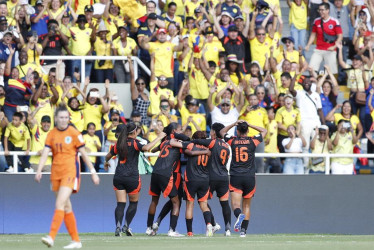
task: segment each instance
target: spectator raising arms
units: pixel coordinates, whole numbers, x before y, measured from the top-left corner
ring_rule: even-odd
[[[297,134],[296,132],[296,128],[294,125],[290,125],[287,129],[288,134],[288,138],[283,139],[282,144],[286,153],[302,153],[306,145],[306,142],[302,135]],[[304,174],[304,168],[303,159],[300,157],[287,157],[285,161],[284,166],[283,173],[286,174]]]
[[[332,136],[331,140],[334,148],[332,153],[339,154],[352,154],[354,145],[356,144],[359,138],[354,131],[354,130],[349,121],[344,121],[346,120],[342,119],[338,121],[337,130]],[[331,158],[331,174],[353,174],[354,167],[353,162],[353,158],[348,158],[341,157],[337,158]]]
[[[150,104],[149,96],[144,92],[146,84],[145,79],[146,78],[140,77],[135,81],[134,76],[134,71],[131,59],[131,55],[127,57],[128,60],[130,72],[130,82],[131,98],[133,106],[133,109],[138,111],[141,115],[141,122],[145,125],[149,125],[149,120],[147,116],[147,111]]]

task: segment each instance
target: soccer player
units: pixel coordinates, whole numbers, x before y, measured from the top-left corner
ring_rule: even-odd
[[[115,210],[115,221],[116,225],[115,236],[120,236],[121,232],[124,233],[128,236],[134,236],[129,226],[136,213],[139,196],[139,192],[141,187],[141,181],[138,168],[139,151],[148,151],[154,147],[160,140],[167,135],[164,133],[160,133],[157,138],[148,144],[143,145],[136,139],[137,135],[137,126],[133,123],[128,123],[123,129],[119,136],[117,143],[111,149],[105,158],[107,163],[113,156],[117,156],[119,160],[113,179],[113,184],[117,201],[117,206]],[[129,196],[130,203],[126,212],[125,223],[121,231],[121,227],[124,215],[124,211],[126,204],[126,195]]]
[[[210,197],[211,199],[215,190],[220,202],[224,219],[225,227],[225,236],[230,236],[231,234],[230,227],[231,229],[231,213],[229,203],[228,201],[229,197],[229,181],[227,165],[229,164],[231,155],[230,147],[222,138],[220,132],[224,127],[224,125],[220,123],[214,123],[210,132],[211,139],[203,139],[193,140],[192,142],[196,144],[204,146],[211,150],[211,155],[208,162],[209,177]],[[220,226],[212,220],[213,230],[213,234],[220,229]]]
[[[168,232],[168,236],[175,237],[184,236],[175,231],[179,215],[180,207],[180,200],[178,196],[178,188],[180,180],[174,180],[175,176],[177,176],[180,171],[180,160],[182,149],[173,147],[170,144],[170,139],[174,137],[174,133],[181,132],[179,124],[175,123],[170,123],[164,130],[167,136],[160,146],[159,145],[160,152],[159,156],[153,168],[149,193],[153,197],[148,211],[147,226],[146,235],[154,235],[158,228],[157,224],[154,230],[152,228],[157,205],[162,191],[164,198],[169,197],[172,203],[172,212],[170,222],[170,228]]]
[[[193,236],[192,226],[195,195],[196,195],[206,223],[206,236],[213,236],[213,227],[211,223],[211,218],[212,216],[207,201],[209,197],[209,172],[207,168],[209,157],[211,153],[208,148],[191,142],[179,142],[172,139],[171,145],[175,147],[179,147],[183,148],[185,153],[189,156],[184,177],[185,181],[184,189],[186,196],[186,214],[187,236]],[[202,131],[198,131],[193,134],[192,139],[206,139],[206,133]]]
[[[52,130],[48,134],[35,177],[36,182],[40,182],[42,176],[41,172],[47,159],[48,155],[51,150],[53,156],[51,172],[51,189],[56,195],[55,210],[50,229],[49,235],[42,238],[42,242],[49,247],[53,247],[55,238],[62,223],[64,221],[67,229],[72,239],[71,243],[63,248],[68,249],[73,249],[82,247],[78,234],[75,217],[72,209],[72,205],[70,199],[71,194],[79,191],[80,181],[80,169],[78,155],[78,151],[92,174],[92,180],[96,186],[100,180],[84,148],[85,146],[83,138],[79,131],[69,124],[69,113],[65,105],[61,105],[56,110],[55,117],[56,127]]]
[[[236,232],[240,232],[240,237],[246,237],[246,231],[249,223],[250,215],[250,210],[251,200],[256,190],[255,179],[255,152],[256,148],[263,140],[267,132],[267,129],[252,125],[240,120],[228,126],[227,126],[220,131],[221,136],[225,138],[223,139],[231,146],[232,156],[230,171],[230,180],[231,204],[234,214],[237,219],[236,223],[234,225],[234,229]],[[237,127],[237,137],[233,136],[230,137],[225,134],[235,126]],[[247,136],[249,128],[259,131],[261,133],[253,137],[249,137]]]

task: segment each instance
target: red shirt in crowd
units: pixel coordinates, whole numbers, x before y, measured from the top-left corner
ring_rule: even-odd
[[[316,18],[314,22],[312,32],[316,33],[317,37],[316,44],[316,49],[322,50],[326,50],[330,47],[335,45],[335,42],[331,43],[325,42],[323,38],[323,34],[321,26],[321,23],[322,19],[320,18]],[[342,34],[342,29],[338,20],[332,17],[328,17],[330,18],[326,21],[323,21],[323,31],[327,34],[333,36],[337,36],[338,34]]]

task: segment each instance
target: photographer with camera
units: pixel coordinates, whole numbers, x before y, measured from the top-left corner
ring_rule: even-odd
[[[334,149],[333,148],[333,153],[338,154],[352,154],[354,146],[357,142],[359,138],[356,134],[350,122],[343,119],[338,121],[338,127],[337,132],[334,133],[331,138]],[[346,158],[341,157],[337,158],[331,158],[331,174],[353,174],[354,166],[353,162],[353,158]]]
[[[23,38],[20,39],[21,43],[22,49],[27,52],[28,56],[28,61],[26,62],[31,63],[37,65],[39,68],[40,66],[40,61],[39,57],[42,53],[42,46],[39,42],[38,44],[38,36],[36,31],[29,31],[27,34],[27,42],[24,41]]]
[[[353,129],[356,133],[358,138],[362,138],[361,137],[363,133],[363,127],[358,116],[352,113],[352,107],[350,101],[346,100],[342,104],[338,104],[328,113],[326,117],[326,121],[331,121],[335,122],[336,125],[338,125],[338,122],[343,119],[351,124]],[[341,108],[341,113],[335,113],[337,109],[338,109]]]
[[[316,38],[316,48],[313,53],[310,60],[310,65],[314,71],[318,72],[320,68],[322,61],[329,66],[333,74],[338,74],[337,63],[337,56],[336,52],[337,44],[340,44],[343,38],[343,34],[342,29],[338,20],[334,18],[329,16],[330,10],[330,5],[324,2],[320,4],[318,10],[320,14],[320,18],[316,18],[314,21],[312,32],[309,38],[309,40],[304,50],[308,52],[310,47]]]
[[[111,52],[112,42],[107,39],[107,35],[109,32],[104,22],[100,22],[98,29],[96,33],[97,33],[98,39],[94,33],[94,52],[95,50],[97,56],[111,56]],[[113,65],[112,60],[96,60],[94,66],[96,78],[97,83],[103,83],[105,79],[109,79],[111,83],[112,81],[113,83]]]

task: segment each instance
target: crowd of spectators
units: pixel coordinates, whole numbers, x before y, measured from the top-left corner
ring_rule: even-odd
[[[353,153],[353,148],[359,146],[361,139],[368,138],[367,152],[374,153],[372,126],[374,113],[373,42],[374,0],[343,0],[287,0],[289,15],[282,13],[279,0],[93,0],[66,1],[59,0],[11,0],[0,2],[0,131],[2,139],[0,150],[5,152],[5,157],[0,155],[0,171],[12,171],[13,160],[8,151],[25,151],[26,156],[19,157],[20,171],[29,172],[36,168],[40,156],[28,156],[29,152],[41,152],[47,134],[54,126],[54,107],[63,102],[69,109],[71,123],[84,135],[87,152],[107,152],[116,141],[116,127],[130,120],[136,123],[140,140],[153,140],[170,122],[179,122],[185,135],[190,136],[197,131],[209,131],[212,124],[219,122],[226,126],[239,119],[268,130],[266,138],[255,150],[259,153],[310,153],[311,157],[297,158],[256,158],[256,172],[285,173],[289,174],[322,173],[326,170],[324,159],[313,157],[313,153]],[[122,56],[124,60],[87,60],[85,64],[86,79],[81,79],[81,60],[40,60],[40,55],[53,56],[73,55]],[[331,171],[335,174],[352,174],[354,170],[354,158],[332,158]],[[122,106],[121,102],[111,86],[130,83],[132,106]],[[135,73],[131,56],[136,56],[152,71],[150,76],[141,68]],[[155,158],[141,156],[142,174],[151,171]],[[105,94],[90,86],[90,81],[105,85]],[[104,168],[100,157],[91,157],[96,169]],[[290,26],[290,36],[283,36],[284,23],[288,18]],[[126,120],[123,113],[131,109],[131,117]],[[249,131],[249,136],[254,136],[256,131]],[[228,133],[233,135],[237,132],[232,129]],[[113,171],[113,164],[106,170]]]

